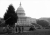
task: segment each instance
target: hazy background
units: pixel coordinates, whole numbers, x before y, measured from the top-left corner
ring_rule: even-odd
[[[15,12],[19,6],[20,2],[22,3],[22,6],[25,11],[26,16],[27,16],[38,19],[38,18],[45,17],[49,18],[50,16],[50,0],[0,0],[0,17],[4,18],[3,17],[4,13],[6,12],[7,8],[10,4],[14,4],[13,5],[15,9]]]

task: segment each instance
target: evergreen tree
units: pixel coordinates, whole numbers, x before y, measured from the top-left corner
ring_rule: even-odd
[[[11,26],[12,26],[16,23],[18,18],[17,13],[15,13],[15,10],[13,6],[11,5],[10,4],[6,13],[4,15],[5,24]]]

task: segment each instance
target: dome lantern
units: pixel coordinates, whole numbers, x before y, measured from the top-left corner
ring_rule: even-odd
[[[18,7],[16,12],[17,12],[18,17],[25,17],[24,9],[22,8],[21,3],[20,1],[20,6]]]

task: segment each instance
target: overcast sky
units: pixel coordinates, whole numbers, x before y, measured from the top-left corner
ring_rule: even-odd
[[[12,4],[13,4],[13,5],[15,9],[15,12],[19,6],[19,5],[21,1],[22,6],[25,11],[26,16],[38,19],[38,18],[45,17],[50,17],[50,0],[0,0],[0,17],[2,17],[3,19],[4,14],[8,8],[9,5]]]

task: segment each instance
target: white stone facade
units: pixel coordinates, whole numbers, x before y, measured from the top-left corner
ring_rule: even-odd
[[[19,7],[18,7],[16,12],[18,16],[18,20],[16,24],[14,25],[23,25],[21,26],[29,25],[33,22],[37,23],[36,22],[36,20],[35,22],[32,18],[28,17],[25,16],[25,12],[21,5],[21,2]]]

